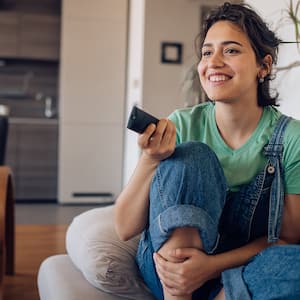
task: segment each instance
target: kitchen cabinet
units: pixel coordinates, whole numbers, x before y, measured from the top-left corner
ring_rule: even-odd
[[[42,59],[51,60],[59,60],[60,29],[60,16],[41,15],[27,14],[23,14],[20,21],[21,25],[20,28],[19,43],[20,51],[19,55],[24,58]]]
[[[15,190],[15,198],[20,201],[29,200],[33,200],[45,201],[57,199],[57,151],[58,129],[57,120],[44,120],[18,119],[10,119],[6,156],[6,164],[10,165],[13,171]]]
[[[18,30],[19,24],[18,15],[17,13],[9,12],[0,12],[0,56],[3,57],[13,57],[17,56],[18,40]]]
[[[9,58],[19,58],[30,59],[51,60],[55,61],[59,60],[60,38],[60,16],[55,15],[39,14],[21,13],[5,11],[0,11],[0,57]]]
[[[128,0],[90,0],[86,2],[78,0],[64,0],[62,12],[62,45],[60,61],[59,108],[60,125],[59,130],[59,202],[64,203],[105,203],[113,201],[120,192],[122,187],[124,121],[126,69],[127,26]]]

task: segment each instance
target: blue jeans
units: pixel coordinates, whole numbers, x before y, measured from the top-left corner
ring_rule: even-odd
[[[225,290],[226,299],[231,300],[236,300],[241,299],[246,300],[250,299],[257,300],[296,300],[300,299],[300,245],[283,245],[279,246],[272,246],[264,250],[251,259],[248,263],[241,267],[227,270],[222,273],[222,280]]]
[[[187,226],[198,228],[204,251],[209,254],[225,251],[238,247],[262,235],[267,235],[268,218],[260,225],[261,216],[268,213],[255,213],[249,203],[260,206],[262,211],[266,206],[264,200],[271,188],[272,180],[275,174],[268,174],[266,167],[264,173],[243,189],[237,194],[232,195],[228,191],[222,168],[215,154],[207,145],[197,142],[188,142],[178,146],[171,157],[160,163],[153,178],[150,191],[149,223],[142,234],[137,255],[137,262],[144,280],[157,299],[163,299],[163,290],[155,269],[153,258],[153,253],[158,250],[170,236],[175,228]],[[242,267],[226,270],[222,275],[222,282],[224,286],[227,299],[234,300],[263,299],[297,299],[291,297],[300,297],[300,291],[295,287],[300,286],[300,263],[299,258],[300,250],[299,246],[281,246],[269,248],[253,258],[249,263]],[[277,298],[276,290],[268,289],[268,297],[261,297],[260,285],[254,280],[256,279],[260,282],[269,275],[268,282],[272,281],[275,270],[272,267],[276,258],[287,264],[281,267],[282,272],[276,284],[289,278],[286,298]],[[265,275],[260,274],[261,267],[256,267],[261,264],[267,268]],[[266,228],[261,232],[252,232],[249,228]],[[262,185],[262,194],[257,195],[257,184]],[[214,293],[214,286],[210,286],[211,292]],[[201,295],[202,287],[196,292]],[[279,254],[273,256],[273,251]]]

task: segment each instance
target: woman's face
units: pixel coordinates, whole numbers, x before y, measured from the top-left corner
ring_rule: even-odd
[[[254,51],[246,34],[236,25],[228,21],[219,21],[212,26],[208,31],[202,49],[202,57],[198,66],[198,70],[202,86],[210,99],[216,101],[222,101],[228,103],[244,100],[248,102],[252,101],[257,104],[257,81],[261,67],[257,63]]]

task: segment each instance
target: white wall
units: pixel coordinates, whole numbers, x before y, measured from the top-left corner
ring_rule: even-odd
[[[208,3],[204,0],[130,0],[130,7],[129,54],[127,93],[127,115],[133,103],[138,103],[141,107],[160,118],[168,116],[174,109],[185,106],[185,100],[183,96],[181,84],[183,79],[184,73],[196,60],[194,45],[194,40],[200,29],[201,4],[213,6],[211,5],[224,2],[220,0],[213,0]],[[138,159],[139,151],[136,142],[137,135],[126,130],[125,135],[124,178],[123,183],[126,184],[134,169]],[[161,42],[175,42],[182,43],[183,47],[183,60],[182,64],[162,64],[160,60],[161,56]]]
[[[143,105],[146,110],[150,111],[158,117],[166,117],[176,108],[184,106],[184,100],[181,93],[181,86],[184,70],[195,61],[194,40],[200,29],[200,1],[168,0],[146,0],[145,25],[144,67],[144,76]],[[183,64],[165,64],[161,63],[161,42],[175,42],[182,43],[183,47]]]
[[[289,1],[275,0],[247,0],[246,2],[256,9],[259,14],[263,16],[272,29],[276,31],[281,39],[285,41],[295,41],[294,33],[294,29],[291,23],[283,20],[286,15],[286,11]],[[279,72],[274,82],[274,86],[278,91],[281,99],[279,108],[282,112],[295,118],[300,119],[300,103],[299,99],[300,95],[300,67],[299,67],[292,70]],[[296,60],[300,60],[300,54],[295,44],[280,45],[278,67],[287,65]],[[295,0],[292,1],[296,4]]]
[[[124,147],[123,182],[127,183],[137,163],[140,151],[137,146],[137,134],[125,128],[131,110],[134,105],[142,106],[143,90],[143,71],[144,49],[144,30],[145,8],[145,0],[131,0],[129,7],[128,52],[128,62],[127,73],[126,112],[124,128]]]

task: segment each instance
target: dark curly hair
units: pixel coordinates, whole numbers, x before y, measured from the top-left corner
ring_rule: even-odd
[[[196,47],[198,56],[201,60],[201,49],[208,31],[217,21],[230,21],[239,27],[248,37],[255,54],[256,58],[258,64],[262,65],[264,64],[263,60],[266,55],[270,54],[275,65],[277,61],[278,51],[278,47],[281,41],[280,39],[276,37],[275,33],[269,29],[267,24],[262,19],[248,4],[233,4],[226,2],[221,6],[212,10],[203,22],[203,28],[201,33],[196,41]],[[258,83],[257,93],[258,95],[258,105],[263,107],[270,105],[277,105],[278,94],[276,93],[273,97],[270,92],[270,81],[275,78],[272,74],[268,74],[264,79],[264,83]]]

